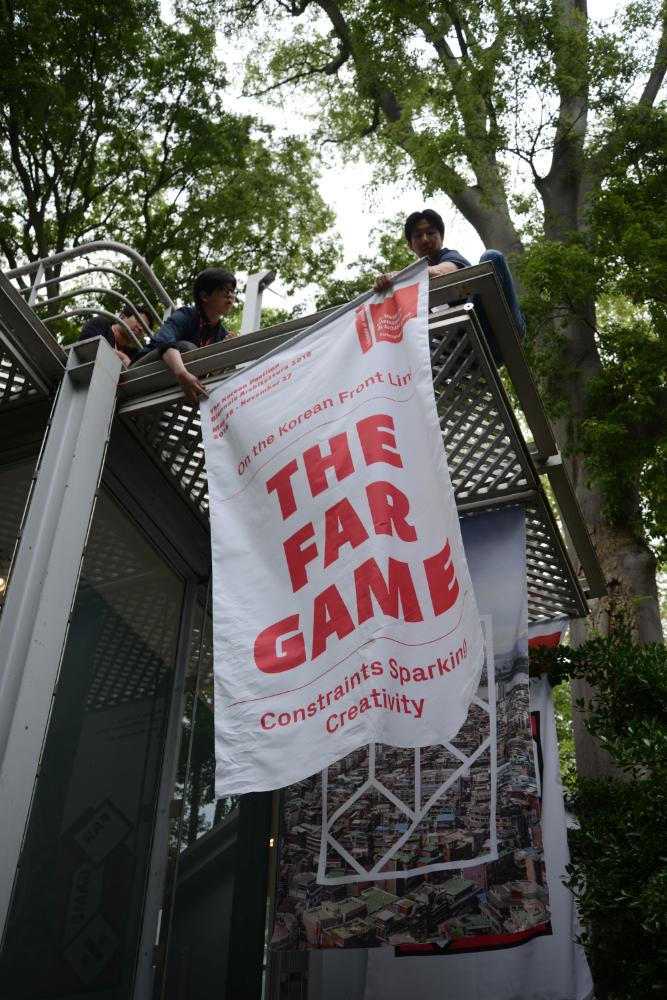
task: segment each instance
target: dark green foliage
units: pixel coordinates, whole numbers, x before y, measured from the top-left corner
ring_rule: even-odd
[[[602,489],[604,516],[612,524],[628,524],[639,536],[649,537],[663,559],[667,522],[667,239],[667,109],[630,106],[617,110],[614,120],[605,124],[589,153],[592,166],[604,162],[605,175],[591,196],[587,225],[580,233],[571,233],[564,243],[533,237],[519,265],[527,295],[524,300],[533,342],[540,345],[530,355],[552,416],[562,416],[567,410],[566,382],[577,374],[571,366],[562,364],[565,344],[562,334],[573,314],[587,321],[581,304],[596,300],[595,342],[600,364],[586,382],[580,425],[580,444],[586,458],[590,479]]]
[[[635,529],[652,537],[664,560],[667,537],[667,326],[661,331],[660,326],[638,308],[632,309],[627,303],[616,300],[609,309],[600,309],[599,336],[601,352],[605,358],[605,367],[600,376],[588,382],[587,417],[582,424],[582,440],[587,452],[591,474],[603,488],[606,515],[614,524],[624,519],[634,524]],[[638,484],[644,500],[643,506],[636,506],[634,488]]]
[[[399,270],[411,263],[415,258],[402,234],[404,218],[400,217],[386,220],[371,232],[369,240],[369,254],[362,255],[351,266],[352,275],[347,278],[330,278],[321,283],[322,292],[316,299],[316,308],[321,309],[347,302],[371,288],[374,280],[380,273]]]
[[[563,682],[552,690],[559,756],[562,783],[566,793],[572,789],[576,781],[576,767],[572,715],[571,692],[569,683]]]
[[[638,1000],[667,995],[667,649],[662,645],[639,646],[630,640],[628,628],[621,626],[612,639],[593,638],[575,650],[569,647],[535,651],[555,684],[568,677],[583,677],[597,689],[594,703],[577,706],[590,712],[586,724],[610,754],[624,775],[618,778],[577,779],[571,803],[581,826],[571,834],[570,888],[575,892],[587,930],[583,940],[591,963],[599,998],[609,1000]]]
[[[571,801],[581,827],[570,835],[572,859],[569,883],[578,899],[582,919],[590,928],[583,938],[600,1000],[644,1000],[667,995],[667,868],[665,856],[665,832],[667,815],[664,772],[658,779],[651,777],[626,783],[610,778],[587,779]]]
[[[126,0],[108,5],[81,0],[20,0],[0,4],[0,35],[4,54],[0,66],[0,250],[11,266],[93,239],[113,239],[130,244],[148,260],[173,295],[188,297],[192,276],[207,263],[225,263],[229,268],[250,271],[273,265],[290,288],[330,273],[339,253],[330,234],[333,218],[316,190],[313,153],[300,138],[280,137],[251,117],[235,114],[225,97],[225,71],[216,54],[215,24],[187,4],[179,5],[179,19],[172,25],[161,21],[158,4],[149,0]]]
[[[285,308],[262,305],[261,314],[261,327],[263,328],[284,323],[301,315],[303,308],[302,306],[297,306],[293,308]]]

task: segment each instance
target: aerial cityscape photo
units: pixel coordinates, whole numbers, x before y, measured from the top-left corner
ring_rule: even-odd
[[[529,706],[527,649],[524,635],[510,652],[494,656],[495,682],[490,700],[485,671],[464,725],[451,743],[414,750],[377,745],[358,749],[327,770],[284,790],[276,909],[272,949],[282,950],[423,945],[450,946],[454,942],[484,947],[483,940],[548,928],[549,905],[542,849],[539,800]]]

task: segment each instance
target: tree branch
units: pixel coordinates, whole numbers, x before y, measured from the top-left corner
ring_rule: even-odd
[[[667,69],[667,8],[663,7],[662,27],[661,36],[657,48],[653,66],[639,101],[640,105],[649,107],[653,105],[664,80]]]
[[[307,69],[283,78],[278,82],[258,91],[252,92],[247,96],[254,98],[263,96],[286,85],[300,81],[316,75],[334,75],[348,60],[350,53],[345,53],[342,48],[338,56],[322,66],[316,66],[310,63],[306,63]]]

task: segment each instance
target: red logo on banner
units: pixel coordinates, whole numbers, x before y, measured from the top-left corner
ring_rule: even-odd
[[[397,343],[402,340],[404,326],[409,319],[415,318],[417,314],[418,292],[419,288],[418,283],[405,288],[397,289],[392,296],[387,297],[382,303],[370,305],[371,316],[375,330],[375,338],[377,342],[386,341]]]
[[[373,341],[365,306],[362,305],[357,308],[356,313],[355,323],[358,336],[361,347],[363,353],[366,353],[373,345]]]
[[[408,320],[417,316],[417,309],[419,285],[415,284],[404,288],[398,289],[381,303],[369,305],[376,342],[384,341],[398,344],[402,340],[404,327]],[[357,308],[356,321],[356,328],[362,350],[365,354],[373,345],[373,332],[369,324],[368,316],[365,306]]]

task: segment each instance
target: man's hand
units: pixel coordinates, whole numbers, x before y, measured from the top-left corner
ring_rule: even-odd
[[[383,292],[390,288],[397,273],[397,271],[393,271],[378,275],[375,280],[373,286],[373,290],[376,292]]]
[[[172,371],[183,391],[186,401],[192,405],[197,405],[200,397],[208,398],[208,393],[198,378],[187,370],[181,356],[180,352],[174,348],[168,348],[163,355],[163,360],[167,367]]]
[[[195,375],[185,370],[177,374],[177,379],[183,391],[186,401],[192,405],[196,405],[201,397],[208,398],[208,393],[203,385]]]
[[[128,368],[130,364],[130,357],[120,350],[114,348],[114,352],[120,359],[122,363],[124,368]]]

